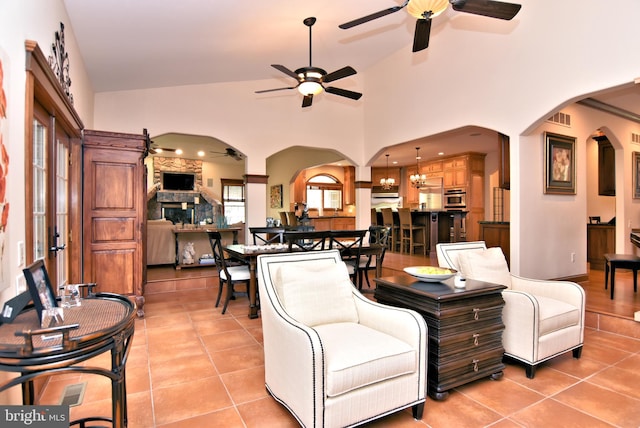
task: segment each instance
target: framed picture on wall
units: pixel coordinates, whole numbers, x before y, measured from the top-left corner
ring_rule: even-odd
[[[282,208],[283,204],[283,187],[280,183],[280,185],[274,185],[270,187],[270,208]]]
[[[632,167],[633,199],[640,199],[640,176],[639,178],[640,170],[640,152],[632,152]]]
[[[545,132],[544,137],[545,150],[544,151],[545,174],[544,194],[560,194],[571,195],[576,194],[575,146],[576,138]]]

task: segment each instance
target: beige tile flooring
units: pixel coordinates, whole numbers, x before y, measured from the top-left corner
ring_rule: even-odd
[[[248,320],[246,296],[241,295],[231,303],[226,314],[221,316],[220,308],[214,308],[216,288],[205,288],[147,295],[146,318],[137,320],[135,336],[127,367],[127,378],[129,427],[293,427],[298,425],[283,407],[269,397],[265,390],[261,324],[260,319]],[[422,421],[414,421],[409,409],[368,425],[376,427],[426,426],[431,427],[600,427],[640,427],[640,340],[588,328],[582,358],[576,361],[568,354],[550,361],[538,369],[534,380],[527,379],[521,366],[509,363],[500,381],[482,380],[455,389],[446,401],[438,402],[428,399]],[[69,374],[51,378],[40,401],[43,405],[57,403],[65,385],[84,381],[88,383],[82,406],[71,408],[71,419],[98,414],[106,416],[110,413],[110,383],[91,375]],[[109,365],[108,357],[95,358],[100,364]]]

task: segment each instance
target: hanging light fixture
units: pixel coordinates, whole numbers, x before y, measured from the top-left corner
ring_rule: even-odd
[[[426,174],[420,174],[419,160],[421,159],[419,152],[420,147],[416,147],[416,173],[411,175],[410,179],[412,186],[418,188],[422,187],[426,185],[427,178]]]
[[[383,189],[387,190],[391,189],[391,187],[395,185],[395,179],[391,178],[389,175],[389,154],[386,154],[386,178],[382,178],[380,181],[380,185],[381,185]]]

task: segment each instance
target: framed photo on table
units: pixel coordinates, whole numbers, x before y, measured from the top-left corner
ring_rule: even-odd
[[[42,322],[44,311],[54,309],[58,307],[58,303],[44,264],[43,260],[41,259],[35,262],[31,265],[23,270],[24,275],[40,321]]]
[[[283,191],[283,187],[280,183],[280,185],[274,185],[270,187],[270,207],[273,208],[282,208],[283,204],[283,197],[282,195]]]
[[[559,194],[572,195],[576,194],[576,175],[575,146],[576,138],[545,132],[544,137],[545,150],[544,151],[545,173],[544,194]]]

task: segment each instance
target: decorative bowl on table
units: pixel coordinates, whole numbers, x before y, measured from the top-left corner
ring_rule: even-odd
[[[428,282],[439,282],[450,278],[454,276],[457,272],[456,270],[448,268],[429,266],[415,266],[411,267],[407,267],[403,269],[406,273],[417,278],[421,281]]]

